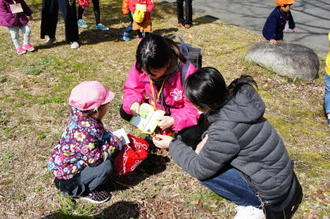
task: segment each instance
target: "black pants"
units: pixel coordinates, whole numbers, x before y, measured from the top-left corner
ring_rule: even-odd
[[[202,140],[202,136],[203,132],[207,129],[207,123],[205,118],[203,114],[202,114],[199,119],[197,125],[186,128],[178,132],[177,134],[181,136],[181,140],[187,145],[195,149],[198,143]],[[132,117],[133,116],[128,114],[123,110],[123,106],[121,106],[120,109],[120,114],[123,119],[127,121],[130,121]]]
[[[95,15],[96,24],[99,24],[100,22],[100,7],[99,0],[92,0],[93,6],[94,15]],[[80,6],[78,8],[78,19],[82,19],[82,15],[83,15],[85,9]]]
[[[192,0],[177,0],[177,11],[178,23],[185,24],[192,24]],[[185,5],[184,3],[185,1]]]
[[[78,41],[79,38],[77,21],[75,0],[43,0],[42,8],[41,21],[41,38],[44,39],[46,35],[51,38],[55,38],[58,19],[58,11],[60,10],[65,22],[65,38],[67,42]],[[69,1],[73,1],[70,6]]]

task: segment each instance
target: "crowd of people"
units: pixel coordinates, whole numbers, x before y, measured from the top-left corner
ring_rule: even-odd
[[[140,39],[135,55],[136,59],[132,65],[123,86],[122,106],[117,110],[123,119],[129,121],[132,117],[140,114],[141,103],[148,103],[156,109],[163,110],[166,114],[159,119],[156,135],[148,138],[155,147],[169,149],[169,154],[178,165],[205,186],[220,196],[238,205],[236,218],[291,218],[302,201],[303,193],[282,138],[264,117],[265,105],[256,89],[257,83],[251,76],[243,75],[233,81],[228,85],[219,71],[211,67],[196,68],[182,53],[177,44],[171,39],[152,33],[152,22],[151,15],[155,5],[152,0],[123,0],[122,11],[131,21],[122,34],[124,42],[132,39],[131,33],[134,29]],[[47,166],[55,177],[54,182],[58,189],[73,198],[80,198],[99,203],[107,201],[111,196],[102,186],[114,172],[113,159],[118,151],[122,150],[121,139],[105,128],[102,122],[115,95],[98,81],[84,81],[74,87],[69,97],[70,113],[68,125],[60,139],[54,146]],[[65,37],[71,48],[79,48],[79,39],[78,26],[86,29],[87,25],[82,18],[83,12],[90,2],[82,1],[77,13],[76,2],[72,0],[43,0],[41,22],[41,38],[48,37],[45,46],[52,46],[56,39],[56,30],[59,9],[63,15],[65,24]],[[0,25],[8,27],[17,54],[22,54],[35,49],[30,43],[30,30],[27,22],[33,19],[31,10],[23,0],[0,0]],[[295,32],[295,23],[290,11],[294,0],[276,0],[277,5],[267,19],[263,29],[263,34],[270,44],[277,44],[279,40],[283,40],[283,31],[286,24]],[[177,11],[178,25],[189,29],[192,25],[192,0],[177,0]],[[330,79],[330,51],[326,60],[326,78],[325,110],[330,126]],[[95,28],[104,31],[109,29],[100,22],[100,9],[98,0],[93,0],[95,19]],[[23,43],[19,44],[19,30],[24,34]]]
[[[56,40],[56,33],[59,10],[63,17],[65,25],[65,40],[69,43],[71,48],[75,49],[79,48],[79,28],[88,28],[87,24],[83,19],[83,15],[85,8],[89,6],[91,0],[78,0],[78,11],[75,0],[42,0],[40,39],[46,39],[44,46],[51,47]],[[31,52],[35,50],[29,41],[31,32],[28,24],[29,20],[33,19],[31,10],[24,0],[0,0],[0,26],[8,27],[17,54],[21,55],[27,52]],[[136,31],[139,39],[145,37],[148,33],[152,32],[152,12],[155,6],[153,0],[122,0],[122,13],[128,16],[130,21],[128,26],[124,30],[122,37],[123,41],[128,41],[132,39],[131,33],[134,29]],[[277,7],[271,13],[267,19],[263,28],[262,35],[272,44],[276,44],[279,40],[283,40],[283,31],[287,25],[294,33],[296,30],[295,23],[290,10],[295,0],[276,0]],[[192,15],[193,13],[191,0],[177,0],[177,26],[189,29],[192,25]],[[95,19],[95,28],[99,30],[106,31],[110,29],[101,22],[101,17],[100,4],[99,0],[92,0]],[[19,30],[21,30],[24,36],[23,43],[19,44]]]

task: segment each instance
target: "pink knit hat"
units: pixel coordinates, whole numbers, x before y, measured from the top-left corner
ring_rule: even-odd
[[[97,81],[84,81],[72,89],[69,99],[69,104],[74,107],[82,111],[84,111],[93,109],[97,109],[102,105],[108,103],[114,98],[115,94],[107,89],[103,84]]]

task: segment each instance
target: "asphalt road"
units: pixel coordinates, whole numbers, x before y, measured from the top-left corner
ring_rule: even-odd
[[[330,30],[330,0],[296,0],[296,2],[293,6],[292,14],[296,24],[297,32],[296,33],[286,32],[283,39],[287,42],[301,44],[313,49],[320,57],[325,57],[329,47],[329,42],[327,38],[327,35]],[[275,6],[275,0],[197,0],[193,0],[193,8],[194,12],[199,12],[219,19],[225,23],[238,26],[261,33],[265,21]],[[167,2],[175,3],[175,0],[167,0]]]

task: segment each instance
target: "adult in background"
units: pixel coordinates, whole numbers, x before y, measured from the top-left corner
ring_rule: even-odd
[[[169,152],[175,162],[191,175],[199,180],[204,185],[219,195],[237,204],[238,212],[234,219],[252,218],[257,219],[264,218],[263,208],[267,219],[286,219],[291,218],[302,200],[302,190],[294,172],[292,162],[281,138],[273,127],[263,116],[265,109],[265,104],[253,86],[255,82],[252,77],[244,75],[233,81],[228,87],[219,71],[213,68],[207,67],[198,70],[187,78],[185,85],[185,95],[200,111],[204,112],[209,123],[209,127],[204,134],[204,138],[195,150],[185,144],[179,135],[175,140],[171,136],[157,135],[153,138],[154,145],[161,148],[169,148]]]
[[[66,41],[70,44],[70,48],[75,49],[79,48],[79,44],[78,41],[79,37],[77,21],[76,8],[75,0],[43,0],[42,8],[41,23],[41,39],[44,39],[46,35],[49,37],[43,46],[48,46],[48,47],[52,46],[56,39],[56,31],[58,19],[58,11],[60,10],[64,19],[65,25],[65,37]]]
[[[192,0],[177,0],[177,13],[178,23],[178,27],[184,27],[188,29],[192,26]]]

